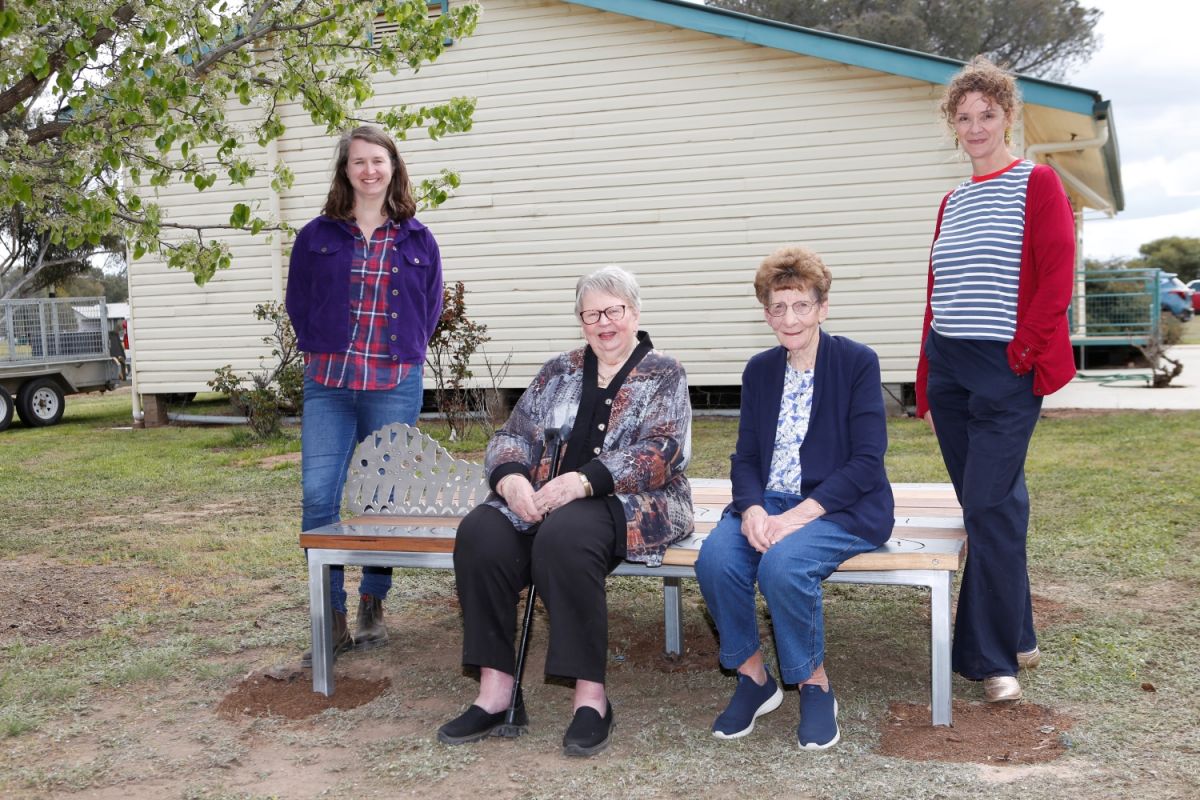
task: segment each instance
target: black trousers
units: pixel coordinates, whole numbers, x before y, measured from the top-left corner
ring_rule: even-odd
[[[1033,375],[1015,376],[1008,366],[1003,342],[948,338],[931,332],[925,346],[929,364],[928,397],[940,448],[963,511],[968,540],[968,552],[959,593],[952,651],[953,671],[977,681],[996,675],[1017,675],[1016,653],[1036,647],[1026,553],[1030,505],[1024,471],[1025,459],[1043,401],[1033,393]]]
[[[533,581],[549,616],[549,647],[545,668],[547,674],[604,683],[608,647],[606,577],[625,557],[625,524],[616,525],[605,498],[583,498],[555,510],[530,532],[518,531],[499,510],[482,504],[465,517],[458,528],[454,553],[457,589],[464,620],[463,664],[491,668],[511,674],[515,673],[515,639],[520,592]]]

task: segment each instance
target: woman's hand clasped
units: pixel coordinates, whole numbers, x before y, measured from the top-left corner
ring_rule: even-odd
[[[743,534],[754,549],[763,554],[769,547],[781,538],[776,530],[772,520],[777,519],[769,516],[763,506],[752,506],[743,512],[741,530]]]
[[[496,486],[497,491],[511,510],[523,521],[531,523],[539,522],[543,516],[535,499],[536,493],[528,479],[519,474],[513,474],[505,477]]]
[[[573,501],[586,496],[582,483],[574,472],[568,472],[549,481],[534,493],[533,498],[540,515],[544,515]]]
[[[742,533],[758,552],[765,553],[768,549],[810,522],[825,514],[825,510],[816,500],[808,499],[788,511],[778,515],[769,515],[762,506],[752,506],[742,513]]]

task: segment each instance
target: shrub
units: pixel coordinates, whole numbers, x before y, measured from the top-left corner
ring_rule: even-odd
[[[465,288],[463,281],[444,285],[442,315],[428,346],[429,362],[435,381],[435,397],[438,408],[450,428],[452,440],[464,437],[472,413],[477,406],[476,391],[468,388],[468,381],[473,375],[470,365],[471,358],[482,345],[490,340],[486,325],[472,321],[466,315]]]
[[[268,366],[265,359],[260,359],[261,370],[245,376],[238,376],[229,364],[219,368],[208,384],[213,390],[227,395],[235,408],[246,417],[252,433],[259,439],[267,439],[278,435],[282,418],[285,413],[300,414],[303,406],[303,364],[295,334],[282,304],[271,302],[257,305],[253,311],[257,320],[273,322],[273,332],[263,338],[263,342],[271,346],[272,365]]]

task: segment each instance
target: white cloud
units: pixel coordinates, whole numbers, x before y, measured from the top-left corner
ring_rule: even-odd
[[[1083,231],[1085,257],[1103,260],[1115,256],[1130,257],[1138,255],[1139,246],[1159,238],[1174,236],[1200,237],[1200,203],[1193,208],[1175,213],[1139,218],[1120,215],[1112,219],[1099,218],[1085,220]]]
[[[1175,158],[1157,157],[1144,161],[1125,163],[1122,168],[1122,174],[1127,195],[1142,191],[1161,192],[1166,198],[1183,198],[1200,197],[1200,151],[1191,151]]]

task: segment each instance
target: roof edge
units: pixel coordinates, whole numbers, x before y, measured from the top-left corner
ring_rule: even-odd
[[[932,83],[945,84],[962,68],[963,61],[761,18],[725,9],[679,0],[563,0],[569,3],[706,33]],[[1097,117],[1102,100],[1098,92],[1029,76],[1017,76],[1024,102]]]

